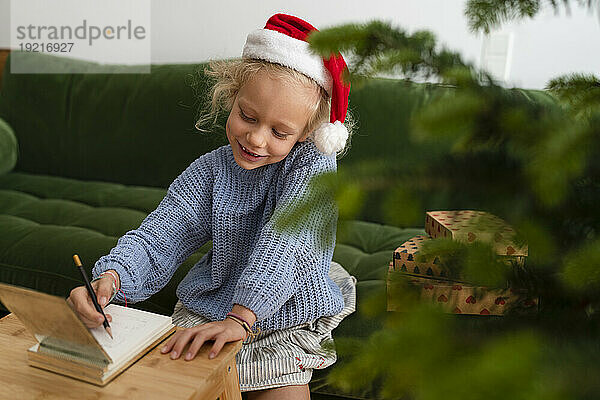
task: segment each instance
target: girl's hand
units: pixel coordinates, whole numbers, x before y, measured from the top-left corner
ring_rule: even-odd
[[[191,344],[184,358],[189,361],[193,359],[206,340],[211,340],[215,341],[208,358],[213,358],[218,355],[225,343],[245,339],[247,334],[243,327],[238,323],[228,318],[224,320],[212,322],[189,328],[180,329],[174,335],[161,349],[161,353],[165,354],[171,352],[170,359],[177,359],[183,351],[187,343],[191,341]]]
[[[93,328],[102,325],[104,318],[101,313],[97,312],[90,296],[85,286],[81,286],[75,288],[71,291],[67,301],[80,317],[86,327]],[[112,286],[113,278],[109,275],[103,275],[101,279],[90,284],[95,291],[98,302],[103,310],[112,295]],[[107,320],[112,323],[112,318],[110,314],[106,314]]]

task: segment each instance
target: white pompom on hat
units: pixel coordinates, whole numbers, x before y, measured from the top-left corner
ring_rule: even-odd
[[[302,19],[287,14],[274,14],[267,22],[264,29],[255,30],[248,35],[242,54],[244,58],[260,59],[289,67],[311,78],[327,91],[331,98],[331,107],[330,122],[321,124],[312,134],[316,147],[323,153],[329,155],[336,153],[344,149],[349,133],[343,123],[346,117],[350,88],[350,84],[343,81],[342,75],[347,66],[341,54],[333,54],[328,58],[323,58],[311,51],[307,39],[309,34],[317,29]]]

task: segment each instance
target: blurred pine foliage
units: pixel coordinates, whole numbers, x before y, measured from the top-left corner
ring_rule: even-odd
[[[445,241],[432,241],[423,252],[452,254],[459,259],[457,264],[475,283],[488,284],[506,281],[540,295],[541,305],[538,316],[471,317],[449,315],[417,302],[408,291],[402,301],[414,303],[415,313],[385,313],[386,327],[365,340],[336,338],[336,349],[347,362],[329,374],[330,383],[348,391],[366,388],[374,381],[382,382],[378,398],[443,399],[600,399],[600,338],[599,333],[600,279],[600,80],[594,75],[574,74],[558,77],[547,84],[547,96],[533,99],[525,90],[502,88],[486,73],[463,61],[459,54],[440,47],[432,33],[425,31],[410,33],[384,22],[376,21],[365,24],[345,24],[316,33],[309,38],[312,48],[324,55],[340,50],[350,58],[351,70],[347,77],[355,86],[368,77],[381,74],[401,74],[408,82],[425,78],[446,89],[437,91],[414,116],[409,140],[429,145],[431,149],[411,171],[393,169],[394,160],[387,160],[367,171],[352,171],[335,179],[325,178],[318,184],[339,202],[341,218],[351,218],[376,175],[390,187],[386,213],[392,224],[407,226],[423,217],[421,200],[426,193],[438,192],[450,199],[447,209],[477,207],[502,217],[515,227],[530,249],[526,268],[518,271],[489,267],[496,262],[490,250],[480,245],[467,246]],[[539,0],[469,0],[465,10],[471,30],[487,32],[503,22],[537,15],[543,2]],[[367,318],[383,313],[383,299],[363,299]],[[594,8],[594,1],[549,1],[556,10],[573,4]],[[298,222],[293,218],[283,224],[284,228]]]

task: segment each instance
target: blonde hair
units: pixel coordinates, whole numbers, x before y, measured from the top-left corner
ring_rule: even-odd
[[[330,95],[311,78],[299,72],[284,66],[262,60],[242,58],[230,60],[209,60],[209,68],[204,68],[204,73],[214,81],[201,106],[199,118],[195,124],[196,129],[202,132],[208,132],[202,127],[208,125],[212,126],[217,125],[218,115],[222,112],[230,113],[236,97],[240,89],[260,71],[265,71],[274,78],[284,80],[288,83],[309,87],[314,87],[318,92],[318,101],[312,104],[309,110],[309,118],[302,134],[309,134],[308,140],[311,140],[311,134],[321,123],[329,121],[330,111]],[[337,155],[344,155],[349,145],[354,125],[350,112],[348,112],[344,124],[348,130],[349,136],[345,147]]]

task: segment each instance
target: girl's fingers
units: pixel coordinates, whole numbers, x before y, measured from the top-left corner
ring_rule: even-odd
[[[90,314],[87,318],[90,319],[90,317],[94,328],[95,327],[98,326],[104,322],[104,317],[101,313],[97,311],[93,302],[86,289],[86,294],[87,308],[86,308]],[[107,318],[108,320],[108,315]]]
[[[161,352],[163,353],[167,353],[171,351],[173,347],[179,340],[182,334],[183,334],[193,328],[180,328],[174,333],[176,334],[172,335],[165,345],[161,348]]]
[[[93,327],[99,325],[102,321],[98,322],[99,316],[101,319],[102,315],[96,311],[90,298],[85,287],[81,286],[76,288],[71,291],[70,297],[71,303],[74,309],[79,315],[85,324],[89,327]]]
[[[171,359],[176,359],[180,357],[186,346],[190,341],[191,343],[184,357],[185,360],[192,360],[196,355],[206,341],[213,340],[215,341],[209,354],[209,358],[213,358],[217,356],[227,342],[240,339],[228,328],[217,323],[209,323],[191,328],[185,328],[176,332],[161,349],[161,353],[165,354],[170,352]]]
[[[69,303],[79,315],[85,326],[89,328],[93,328],[103,324],[104,318],[101,313],[97,312],[90,296],[87,290],[83,285],[72,290],[68,300]],[[112,321],[112,316],[109,314],[105,314],[109,323]]]
[[[197,334],[191,344],[185,356],[185,360],[192,360],[196,355],[198,351],[202,346],[204,343],[206,339],[206,335],[201,334]]]
[[[192,337],[196,331],[196,328],[190,328],[182,331],[175,340],[171,352],[171,356],[170,354],[171,359],[178,359],[181,354],[183,349],[188,342],[192,340]]]
[[[95,323],[94,321],[90,321],[90,320],[79,313],[78,314],[79,316],[82,321],[86,327],[91,328],[93,328]],[[67,303],[77,312],[75,305],[72,300],[70,296],[68,299],[67,297]]]
[[[90,321],[86,322],[84,320],[84,324],[89,328],[95,328],[99,326],[102,326],[104,322],[104,316],[103,318],[101,314],[99,315],[102,317],[97,320]],[[112,316],[109,314],[105,314],[106,316],[107,321],[108,319],[109,325],[112,321]]]
[[[112,295],[113,290],[112,289],[112,284],[113,280],[109,275],[95,282],[94,283],[93,288],[96,293],[97,301],[103,309],[107,304]]]
[[[180,334],[183,330],[178,330],[167,342],[161,349],[161,353],[163,353],[164,354],[170,352],[172,348]]]
[[[213,358],[217,356],[222,349],[226,342],[227,342],[224,335],[221,335],[216,338],[214,345],[213,345],[209,354],[209,358]]]

